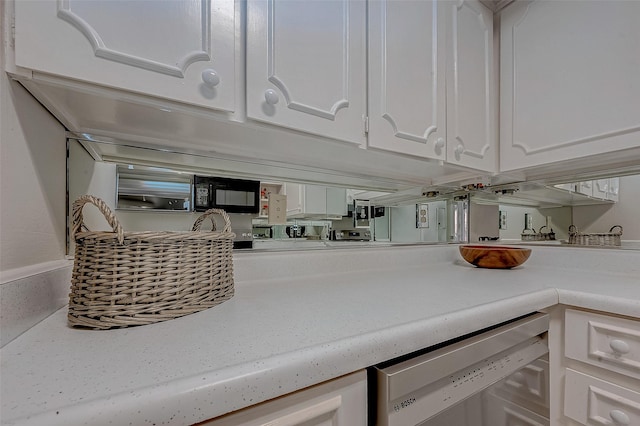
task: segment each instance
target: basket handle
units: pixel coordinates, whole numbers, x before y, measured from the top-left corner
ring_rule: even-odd
[[[210,217],[213,225],[213,231],[217,230],[215,222],[213,215],[220,215],[224,219],[225,225],[222,232],[226,233],[231,232],[231,224],[230,219],[227,213],[222,209],[209,209],[196,219],[193,226],[192,231],[200,231],[202,223],[205,219]]]
[[[577,234],[577,229],[575,225],[570,225],[569,230],[568,228],[568,232],[571,234],[574,233],[572,234]]]
[[[610,233],[616,228],[620,228],[620,230],[619,234],[622,235],[623,230],[622,226],[618,225],[616,225],[612,227],[609,231]]]
[[[83,221],[83,216],[82,211],[85,204],[89,203],[95,205],[103,215],[113,230],[117,235],[118,242],[123,245],[124,239],[124,231],[117,218],[105,202],[101,199],[97,197],[89,195],[83,195],[76,200],[73,204],[72,210],[73,222],[72,234],[75,235],[80,232],[83,227],[87,229]]]

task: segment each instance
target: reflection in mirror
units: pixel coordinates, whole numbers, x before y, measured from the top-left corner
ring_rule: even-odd
[[[205,175],[206,171],[186,171],[177,165],[173,168],[144,166],[95,160],[83,145],[74,140],[69,140],[69,203],[88,193],[103,199],[115,213],[125,231],[188,231],[204,209],[214,206],[214,201],[228,203],[242,193],[243,203],[223,206],[229,213],[236,238],[236,248],[279,249],[299,249],[407,243],[445,243],[452,240],[448,228],[455,221],[448,217],[449,206],[446,200],[417,204],[385,205],[375,200],[390,193],[375,188],[371,190],[347,188],[281,180],[255,180],[257,206],[253,201],[253,194],[243,186],[242,191],[235,187],[221,188],[220,181],[230,176]],[[84,212],[84,220],[90,230],[106,229],[106,222],[98,210],[87,207]],[[232,208],[249,208],[252,212],[237,213]]]
[[[298,249],[417,243],[486,242],[568,245],[571,224],[584,233],[608,232],[613,225],[621,225],[624,230],[621,248],[640,248],[640,226],[635,214],[640,207],[640,176],[627,176],[596,181],[561,184],[550,186],[525,182],[517,185],[517,191],[473,191],[461,197],[458,192],[426,199],[419,192],[403,200],[373,184],[367,188],[362,184],[358,189],[329,184],[291,179],[262,178],[243,171],[241,178],[256,180],[256,202],[249,202],[251,190],[225,191],[207,186],[207,191],[196,191],[193,184],[194,175],[215,177],[238,177],[202,167],[190,168],[187,161],[167,166],[171,161],[159,161],[161,153],[153,152],[153,164],[138,165],[109,160],[98,161],[77,141],[69,139],[68,187],[70,204],[82,194],[91,194],[101,198],[114,210],[125,231],[189,231],[199,214],[195,205],[220,190],[232,201],[237,194],[244,194],[244,207],[256,208],[254,213],[230,213],[233,231],[237,234],[237,247],[250,247],[262,249]],[[83,218],[90,230],[106,229],[106,221],[96,209],[86,208]],[[533,239],[539,235],[545,237],[539,241]]]
[[[616,177],[595,179],[590,181],[570,182],[546,187],[542,190],[536,189],[502,197],[498,200],[498,233],[500,241],[507,243],[515,243],[567,245],[569,244],[630,249],[640,249],[640,221],[636,218],[640,207],[640,174]],[[590,241],[583,239],[578,241],[570,236],[569,229],[572,225],[579,235],[592,235]]]

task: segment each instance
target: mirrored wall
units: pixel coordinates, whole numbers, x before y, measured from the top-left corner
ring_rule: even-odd
[[[262,178],[245,173],[240,176],[160,162],[156,166],[97,160],[87,148],[75,140],[69,140],[68,187],[70,205],[79,195],[90,194],[102,199],[114,210],[125,231],[189,231],[198,216],[214,201],[229,212],[239,248],[268,249],[291,249],[353,247],[366,245],[415,244],[442,244],[460,242],[515,243],[563,245],[570,241],[569,229],[572,225],[581,232],[605,232],[617,224],[624,230],[621,248],[640,248],[640,230],[634,214],[640,207],[640,175],[586,182],[576,182],[552,186],[526,183],[495,191],[491,189],[425,196],[421,193],[398,199],[392,189],[361,185],[353,187],[291,179]],[[106,223],[97,209],[85,206],[84,219],[89,229],[107,229]],[[246,186],[237,186],[237,182],[248,182]],[[207,178],[198,182],[198,176]]]

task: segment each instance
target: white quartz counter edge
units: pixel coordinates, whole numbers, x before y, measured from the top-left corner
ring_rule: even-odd
[[[236,297],[217,308],[187,317],[151,326],[108,332],[112,343],[103,343],[104,354],[79,348],[94,357],[90,360],[77,360],[79,370],[51,376],[41,365],[71,367],[74,361],[56,359],[56,349],[59,356],[73,356],[60,347],[77,344],[80,333],[84,333],[89,346],[95,333],[67,329],[64,325],[66,312],[64,308],[3,349],[2,424],[97,424],[109,421],[115,424],[136,424],[153,423],[188,424],[203,420],[342,375],[504,320],[560,303],[640,317],[640,284],[634,274],[597,274],[541,268],[533,262],[532,267],[509,271],[477,270],[455,260],[426,270],[420,268],[308,278],[300,286],[302,293],[321,297],[320,287],[330,294],[307,312],[312,315],[327,307],[321,303],[337,302],[330,296],[344,287],[348,299],[368,288],[371,293],[360,300],[341,301],[337,309],[343,315],[339,320],[351,319],[355,325],[331,323],[332,317],[320,318],[316,331],[312,321],[293,328],[291,338],[300,342],[287,344],[287,337],[273,335],[273,340],[281,340],[285,347],[267,354],[257,342],[255,359],[239,354],[237,364],[227,360],[216,363],[215,358],[226,350],[210,354],[212,361],[199,351],[212,351],[212,346],[193,344],[182,352],[174,347],[185,341],[165,342],[168,347],[144,341],[140,348],[132,347],[122,358],[141,366],[148,357],[150,365],[176,362],[168,380],[157,377],[159,367],[152,366],[142,373],[142,386],[130,385],[139,379],[131,366],[121,365],[124,375],[110,378],[110,370],[118,368],[117,349],[107,349],[114,345],[130,345],[147,335],[181,333],[190,327],[210,327],[205,335],[218,333],[219,318],[235,319],[234,314],[246,315],[243,305],[260,310],[254,297],[259,294],[263,302],[277,307],[277,300],[266,299],[269,294],[286,298],[287,283],[254,283],[239,287]],[[432,298],[423,302],[425,313],[407,307],[405,312],[378,312],[384,322],[376,323],[375,309],[387,304],[398,308],[427,285],[420,280],[427,272],[430,279],[443,283],[427,289]],[[220,333],[221,339],[212,338],[232,352],[239,343]],[[149,349],[184,355],[183,359],[166,360],[156,354],[148,353]],[[60,388],[60,393],[86,393],[83,398],[38,394]],[[281,327],[287,328],[287,320],[303,320],[274,314]],[[317,331],[318,337],[300,336],[309,326],[308,332]],[[182,361],[202,364],[201,368],[180,365]],[[238,340],[257,339],[249,333]],[[19,408],[25,398],[35,401]],[[363,328],[368,321],[374,322],[369,329]],[[349,316],[348,309],[354,310],[357,315]],[[383,304],[378,299],[382,296],[388,298]],[[252,348],[244,341],[242,349]],[[357,293],[348,293],[352,285]],[[412,292],[406,298],[399,293]],[[374,307],[369,314],[366,305]],[[366,308],[357,310],[360,303]],[[41,345],[45,350],[36,352]]]
[[[412,322],[393,327],[297,350],[246,363],[230,366],[218,371],[212,371],[159,383],[153,386],[102,396],[72,405],[45,411],[26,417],[8,421],[1,424],[40,425],[85,425],[108,424],[192,424],[325,381],[464,334],[479,326],[488,325],[487,318],[512,318],[557,304],[558,296],[554,288],[539,291],[424,320]],[[55,313],[52,320],[61,320],[66,314],[66,308]],[[100,367],[92,380],[100,381]],[[29,386],[29,379],[23,384]],[[404,347],[400,342],[408,342]]]

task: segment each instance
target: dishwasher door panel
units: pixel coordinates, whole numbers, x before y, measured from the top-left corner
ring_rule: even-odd
[[[464,407],[473,405],[484,390],[548,353],[546,334],[548,327],[548,315],[538,313],[409,359],[391,365],[387,363],[374,368],[376,385],[376,415],[375,424],[379,426],[401,426],[450,424],[474,426],[482,426],[482,403],[479,410]],[[459,417],[455,420],[440,420],[452,416]],[[446,410],[458,404],[462,404],[451,411]]]

